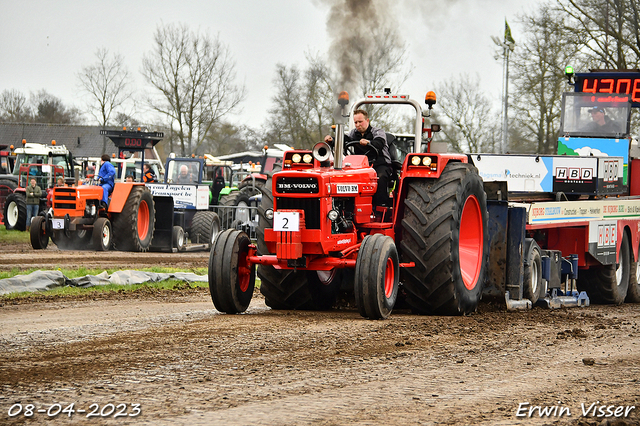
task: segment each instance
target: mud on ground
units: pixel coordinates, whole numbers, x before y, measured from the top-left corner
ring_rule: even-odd
[[[177,292],[142,291],[130,296],[116,293],[98,298],[43,299],[27,304],[5,304],[0,307],[0,424],[112,423],[222,425],[275,424],[367,425],[444,424],[455,425],[570,424],[575,425],[640,424],[639,408],[630,409],[626,418],[583,416],[582,410],[593,406],[640,407],[640,305],[600,306],[549,311],[538,308],[524,312],[505,312],[501,305],[482,304],[478,313],[464,317],[415,316],[403,311],[395,312],[388,321],[370,321],[360,318],[356,310],[344,309],[325,312],[272,311],[258,294],[244,315],[223,315],[216,311],[206,290],[185,287]],[[125,414],[134,414],[134,402],[142,411],[135,417],[100,416],[86,419],[93,403],[106,414],[120,403]],[[89,411],[50,418],[46,413],[55,403]],[[16,404],[36,406],[32,417],[7,415]],[[540,418],[540,410],[547,410],[553,415]]]

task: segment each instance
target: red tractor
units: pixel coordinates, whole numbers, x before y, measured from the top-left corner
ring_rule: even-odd
[[[212,300],[218,310],[228,313],[240,313],[247,309],[254,289],[256,266],[266,304],[274,309],[329,309],[340,290],[353,291],[360,315],[372,319],[383,319],[389,316],[400,293],[414,312],[456,315],[469,313],[476,309],[487,274],[488,244],[487,203],[482,180],[466,155],[430,152],[432,132],[439,130],[438,124],[423,130],[423,112],[419,103],[407,96],[389,94],[371,95],[355,103],[347,116],[348,95],[344,91],[338,100],[335,152],[324,142],[317,144],[312,151],[294,150],[285,152],[282,171],[275,172],[265,184],[259,211],[260,221],[257,244],[253,245],[246,233],[236,230],[227,230],[218,236],[211,251],[208,274]],[[390,192],[392,206],[376,216],[371,201],[377,189],[377,178],[366,155],[343,155],[343,148],[350,149],[353,143],[344,144],[343,125],[356,109],[365,104],[411,105],[415,108],[414,143],[409,152],[397,160],[397,175]],[[430,110],[435,102],[435,94],[428,92],[426,102]],[[388,135],[390,150],[396,152],[392,135]]]

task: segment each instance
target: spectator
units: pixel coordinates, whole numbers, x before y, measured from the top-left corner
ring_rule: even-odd
[[[27,218],[26,221],[27,230],[30,230],[30,226],[32,217],[37,216],[39,212],[40,197],[42,196],[42,192],[41,188],[37,184],[35,178],[31,178],[29,186],[26,189]]]

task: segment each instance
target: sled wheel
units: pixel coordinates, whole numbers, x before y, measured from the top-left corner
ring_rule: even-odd
[[[220,234],[216,239],[210,253],[208,275],[210,292],[214,305],[218,311],[231,314],[244,312],[250,304],[255,284],[255,266],[249,263],[248,259],[250,239],[244,232],[235,230],[227,230]]]
[[[44,227],[45,218],[42,216],[37,216],[32,219],[30,230],[30,240],[31,244],[34,249],[46,249],[48,245],[49,239]]]
[[[385,319],[389,317],[397,299],[399,278],[399,264],[397,251],[392,238],[381,234],[366,235],[361,245],[356,262],[354,288],[356,303],[361,316],[371,319]]]
[[[586,291],[592,303],[603,304],[613,304],[618,305],[624,302],[630,282],[630,249],[628,233],[624,232],[618,255],[618,263],[593,267],[578,275],[578,289]]]
[[[184,251],[186,246],[184,230],[181,226],[173,226],[172,233],[172,244],[173,248],[176,248],[178,252]]]
[[[107,218],[101,217],[95,221],[93,230],[92,235],[92,240],[93,246],[96,251],[106,251],[110,250],[111,246],[113,233],[112,231],[111,222]]]
[[[630,280],[626,298],[625,301],[628,303],[640,303],[640,268],[638,268],[638,260],[631,262],[633,255],[630,251]],[[640,249],[638,252],[640,258]]]
[[[534,304],[547,293],[542,280],[542,261],[540,248],[536,242],[532,239],[526,239],[525,244],[525,256],[523,280],[523,289],[524,297],[530,300],[532,304]]]

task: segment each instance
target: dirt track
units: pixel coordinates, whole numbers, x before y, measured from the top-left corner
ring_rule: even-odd
[[[185,289],[171,292],[140,292],[125,296],[117,293],[97,299],[76,298],[24,304],[4,304],[0,309],[0,423],[42,423],[49,418],[45,411],[57,403],[88,411],[71,415],[73,423],[199,424],[368,424],[372,425],[437,424],[569,424],[596,425],[613,418],[582,415],[581,404],[625,406],[629,414],[612,424],[640,424],[640,305],[605,306],[549,311],[537,308],[527,312],[505,312],[500,305],[482,304],[479,312],[467,317],[424,317],[396,311],[388,321],[363,321],[355,310],[346,309],[329,312],[271,311],[258,296],[245,315],[223,315],[216,312],[205,289]],[[131,403],[140,404],[141,414],[131,418],[109,416],[86,419],[92,403],[108,414],[112,403],[130,415],[135,410]],[[562,410],[563,416],[540,418],[537,410],[528,418],[531,406]],[[21,414],[9,418],[8,412],[33,403],[36,411],[30,419]],[[69,423],[69,417],[61,414],[46,424]],[[200,254],[192,262],[202,262],[206,255]],[[120,260],[130,266],[134,261],[129,258]]]

